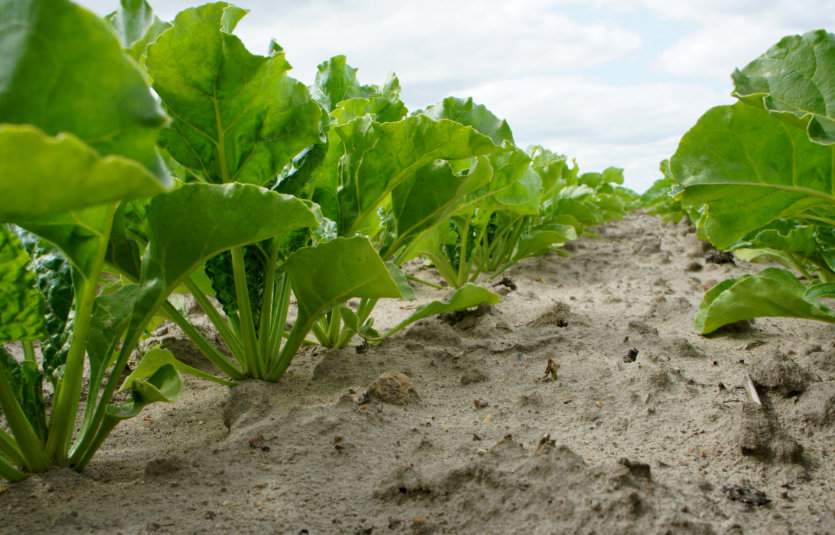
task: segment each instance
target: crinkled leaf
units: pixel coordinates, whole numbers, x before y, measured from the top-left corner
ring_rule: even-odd
[[[146,65],[154,81],[154,88],[173,117],[172,125],[162,134],[161,143],[173,157],[205,180],[217,183],[235,181],[265,185],[300,151],[319,140],[321,109],[311,98],[305,86],[286,74],[291,68],[282,51],[275,51],[271,56],[257,56],[247,51],[242,41],[231,33],[246,11],[221,2],[183,10],[175,19],[173,28],[160,35],[147,51]]]
[[[760,317],[794,317],[835,323],[835,312],[821,303],[812,295],[807,295],[807,288],[790,272],[775,268],[769,268],[758,274],[723,281],[707,292],[701,304],[695,320],[695,325],[700,333],[706,334],[728,324]]]
[[[814,207],[830,207],[834,204],[835,170],[832,147],[825,147],[810,141],[803,130],[779,120],[764,110],[739,103],[732,106],[720,106],[709,110],[683,138],[671,162],[673,172],[684,188],[682,200],[685,207],[706,206],[701,225],[706,237],[719,248],[726,248],[749,233],[776,219],[797,216]]]
[[[464,310],[484,304],[496,305],[500,300],[500,296],[489,290],[471,283],[467,283],[443,300],[436,300],[420,307],[407,318],[386,332],[385,336],[390,336],[411,324],[428,317],[440,314]]]
[[[42,364],[45,376],[52,381],[57,380],[53,373],[65,363],[68,349],[68,343],[72,331],[70,317],[74,299],[74,291],[71,265],[64,255],[55,247],[25,230],[19,229],[18,234],[31,259],[30,269],[36,274],[36,285],[44,299],[44,312],[45,334],[39,345],[42,356]]]
[[[385,264],[367,238],[357,236],[349,238],[340,238],[315,246],[300,249],[290,256],[286,264],[286,271],[290,278],[293,291],[298,301],[299,321],[313,321],[336,305],[344,302],[353,297],[368,298],[401,297],[401,292]]]
[[[804,34],[785,37],[761,56],[742,69],[734,71],[735,97],[781,115],[790,117],[804,126],[812,140],[825,145],[835,145],[835,35],[824,30],[818,30]]]
[[[8,226],[0,224],[0,342],[22,340],[32,341],[40,338],[45,332],[43,297],[36,287],[37,275],[29,269],[30,258],[17,236]]]

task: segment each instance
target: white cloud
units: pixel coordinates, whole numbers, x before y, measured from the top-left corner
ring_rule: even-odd
[[[549,9],[547,1],[501,2],[426,0],[422,2],[388,2],[356,1],[343,4],[322,1],[297,4],[274,17],[255,14],[243,20],[240,27],[241,37],[257,50],[265,47],[270,37],[275,37],[287,51],[288,57],[302,79],[312,79],[316,64],[336,54],[345,54],[364,76],[372,80],[380,80],[395,70],[407,87],[411,84],[444,83],[467,80],[472,82],[521,76],[580,70],[624,57],[639,47],[641,40],[639,34],[613,26],[591,22],[580,23]]]
[[[673,154],[679,137],[707,108],[729,99],[716,91],[696,84],[676,83],[653,83],[617,86],[585,77],[569,76],[552,76],[490,82],[454,90],[454,95],[471,96],[486,104],[497,114],[508,120],[520,145],[541,144],[556,151],[577,157],[583,170],[598,170],[611,165],[625,168],[628,185],[641,191],[659,177],[657,171],[659,161]]]

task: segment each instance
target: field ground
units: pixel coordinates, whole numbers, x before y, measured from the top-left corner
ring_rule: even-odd
[[[701,245],[684,226],[666,226],[646,215],[634,215],[601,228],[599,237],[579,240],[571,257],[552,256],[528,261],[510,271],[502,289],[509,293],[497,307],[464,317],[427,320],[366,351],[306,349],[278,385],[246,383],[233,390],[192,380],[179,404],[151,406],[145,415],[120,426],[84,474],[55,471],[0,491],[1,532],[10,533],[321,533],[617,533],[730,534],[835,533],[835,349],[832,326],[788,320],[758,320],[752,328],[721,337],[705,338],[695,335],[690,323],[705,288],[726,277],[753,268],[707,262]],[[378,309],[383,325],[409,313],[399,301]],[[761,385],[762,409],[752,404],[744,386],[746,371]],[[550,358],[557,365],[556,380],[545,370]],[[174,334],[165,343],[184,346]]]

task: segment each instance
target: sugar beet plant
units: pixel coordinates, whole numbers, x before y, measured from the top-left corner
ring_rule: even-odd
[[[776,262],[785,268],[768,268],[760,273],[723,281],[707,292],[696,318],[696,328],[706,334],[730,323],[766,316],[797,317],[835,323],[835,312],[820,300],[835,295],[835,35],[822,30],[785,38],[733,76],[736,104],[711,108],[683,138],[670,164],[674,184],[669,191],[675,196],[659,199],[656,205],[675,209],[677,201],[696,223],[700,236],[719,248],[732,251],[743,260]]]
[[[5,75],[0,77],[0,273],[0,344],[0,373],[0,476],[13,481],[58,464],[83,469],[119,421],[136,416],[148,403],[174,401],[181,392],[181,372],[229,385],[229,381],[191,368],[161,348],[145,349],[130,370],[127,365],[149,327],[160,317],[176,323],[223,375],[233,380],[250,377],[274,382],[283,375],[302,343],[344,347],[357,334],[373,342],[429,315],[497,302],[498,295],[474,284],[481,273],[497,275],[522,258],[554,250],[589,226],[622,215],[634,200],[616,169],[582,175],[561,156],[536,147],[529,154],[515,146],[508,124],[470,100],[451,99],[410,116],[399,96],[399,81],[393,76],[381,86],[360,84],[342,55],[322,63],[312,89],[291,78],[283,50],[273,42],[266,57],[250,53],[233,32],[246,11],[222,2],[184,10],[171,23],[159,20],[143,0],[122,0],[121,9],[102,19],[66,0],[0,0],[0,43]],[[411,282],[426,282],[404,273],[403,264],[413,258],[429,259],[454,290],[446,299],[431,302],[382,335],[374,329],[372,311],[380,298],[411,298]],[[216,327],[222,345],[211,343],[169,299],[174,292],[190,294]]]

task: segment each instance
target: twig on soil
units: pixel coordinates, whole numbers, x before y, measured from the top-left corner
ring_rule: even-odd
[[[543,376],[540,380],[543,382],[556,382],[558,378],[558,372],[560,365],[553,360],[554,359],[549,358],[547,362],[545,370]]]

